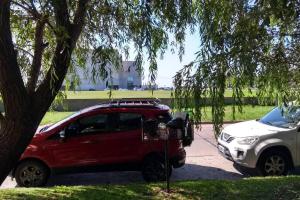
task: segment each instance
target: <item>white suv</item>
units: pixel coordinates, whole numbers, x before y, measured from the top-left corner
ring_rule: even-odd
[[[241,166],[249,168],[254,168],[261,174],[266,176],[271,175],[285,175],[292,168],[300,166],[300,107],[298,106],[289,105],[285,107],[276,107],[264,117],[258,120],[249,121],[233,124],[225,127],[220,135],[218,139],[218,150],[223,156]]]

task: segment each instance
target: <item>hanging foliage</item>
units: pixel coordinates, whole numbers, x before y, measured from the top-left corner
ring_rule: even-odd
[[[228,84],[231,86],[233,99],[234,99],[233,114],[234,116],[236,105],[241,112],[242,108],[244,93],[242,91],[254,89],[261,103],[266,103],[266,101],[276,101],[279,105],[284,101],[299,99],[300,95],[300,78],[299,80],[300,62],[300,1],[290,0],[196,0],[195,6],[201,44],[195,61],[185,66],[178,72],[174,78],[175,90],[175,105],[180,108],[186,107],[188,105],[196,121],[200,122],[204,106],[208,104],[212,106],[213,125],[217,136],[220,132],[224,116],[224,94]],[[204,102],[204,99],[209,99],[209,102]]]

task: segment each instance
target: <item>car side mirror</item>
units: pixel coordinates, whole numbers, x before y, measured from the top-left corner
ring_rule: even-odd
[[[60,131],[59,134],[60,140],[61,142],[65,142],[66,138],[66,133],[64,129]]]
[[[157,120],[153,119],[149,119],[143,122],[143,129],[144,133],[148,134],[153,137],[158,136],[157,134],[158,122]]]

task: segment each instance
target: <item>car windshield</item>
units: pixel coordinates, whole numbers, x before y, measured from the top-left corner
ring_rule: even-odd
[[[286,107],[276,107],[262,118],[259,121],[262,123],[267,124],[273,126],[285,128],[294,128],[300,120],[300,106],[288,106]]]
[[[47,126],[47,130],[51,130],[59,126],[72,118],[73,118],[79,115],[80,114],[81,114],[80,110],[79,112],[74,113],[69,116],[66,118],[60,121],[59,121],[52,125],[48,127]]]

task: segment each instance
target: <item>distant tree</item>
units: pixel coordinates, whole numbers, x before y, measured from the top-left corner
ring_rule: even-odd
[[[220,131],[223,122],[224,112],[224,94],[226,87],[226,83],[231,85],[235,104],[233,108],[237,105],[240,111],[241,109],[243,95],[243,89],[249,89],[253,86],[257,87],[256,94],[262,102],[265,99],[275,100],[279,103],[290,100],[300,99],[300,2],[297,0],[196,0],[195,5],[199,27],[201,45],[195,61],[185,66],[176,75],[174,79],[175,88],[176,106],[180,108],[188,107],[193,113],[196,121],[201,121],[206,97],[211,99],[213,121],[216,134],[217,136]]]
[[[192,0],[169,1],[157,0],[153,1],[147,0],[126,0],[122,1],[112,0],[0,0],[0,91],[4,107],[4,113],[0,114],[0,183],[2,183],[6,176],[16,163],[31,140],[38,126],[60,89],[67,73],[76,74],[76,67],[84,67],[87,56],[93,49],[94,72],[93,77],[106,75],[105,65],[109,62],[118,66],[120,53],[127,54],[132,43],[136,51],[136,64],[141,70],[144,55],[150,63],[151,81],[155,80],[157,67],[156,60],[158,54],[163,54],[170,42],[169,33],[175,34],[175,41],[171,44],[179,44],[182,54],[185,31],[188,24],[193,23],[192,15],[193,11]]]

